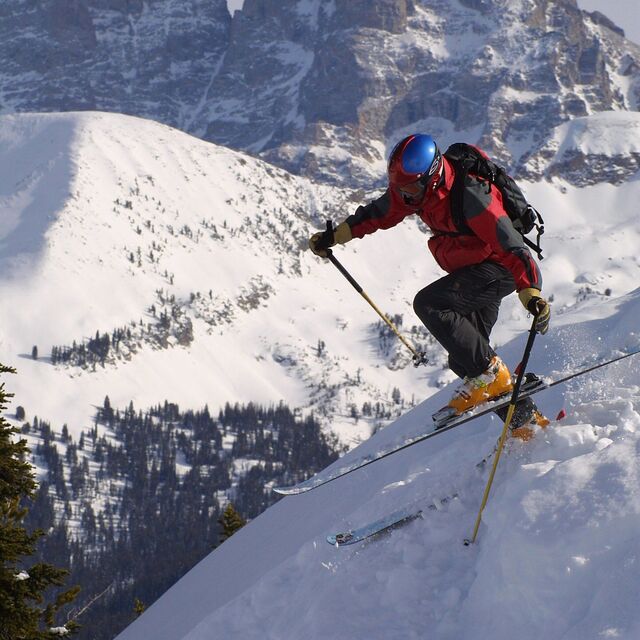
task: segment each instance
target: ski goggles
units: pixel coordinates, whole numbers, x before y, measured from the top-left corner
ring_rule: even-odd
[[[419,202],[424,195],[427,188],[433,186],[437,179],[437,175],[442,163],[442,155],[438,149],[433,161],[428,170],[420,178],[413,182],[399,187],[398,189],[401,195],[407,203],[412,203]]]
[[[405,201],[410,202],[416,201],[421,199],[425,191],[426,185],[421,179],[403,186],[399,187],[399,192]]]

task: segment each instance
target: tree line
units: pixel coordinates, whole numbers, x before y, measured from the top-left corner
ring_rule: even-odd
[[[226,404],[214,417],[206,406],[200,411],[183,411],[169,400],[145,411],[135,409],[132,402],[124,410],[114,409],[107,396],[96,414],[95,423],[74,439],[66,427],[54,430],[48,422],[36,418],[23,424],[22,433],[34,441],[33,455],[39,467],[46,470],[29,502],[28,527],[50,531],[38,546],[37,557],[70,569],[70,583],[82,585],[81,603],[101,595],[82,615],[79,638],[109,640],[215,547],[227,538],[239,523],[255,517],[279,498],[265,485],[297,482],[326,466],[338,457],[338,443],[325,435],[313,415],[302,417],[283,403],[267,407],[255,404]]]

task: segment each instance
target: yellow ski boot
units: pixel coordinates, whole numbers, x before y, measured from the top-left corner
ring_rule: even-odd
[[[498,356],[494,356],[487,370],[478,376],[472,378],[466,377],[455,391],[447,406],[459,415],[481,404],[510,392],[514,388],[510,372],[505,364]]]
[[[524,423],[510,430],[512,438],[516,438],[526,442],[532,439],[535,434],[535,425],[544,428],[550,424],[550,420],[536,409],[535,409],[529,419]]]

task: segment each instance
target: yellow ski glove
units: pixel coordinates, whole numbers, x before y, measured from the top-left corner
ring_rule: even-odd
[[[548,331],[550,319],[550,305],[545,299],[541,297],[539,289],[533,288],[527,288],[518,292],[519,298],[525,309],[534,315],[536,319],[534,329],[539,333],[544,334]]]
[[[309,240],[309,249],[315,254],[321,257],[327,257],[328,255],[326,250],[336,244],[344,244],[352,239],[352,235],[350,227],[346,222],[341,222],[335,229],[314,233]]]

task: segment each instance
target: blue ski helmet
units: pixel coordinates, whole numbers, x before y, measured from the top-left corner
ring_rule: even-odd
[[[426,134],[413,134],[402,139],[394,148],[389,158],[388,169],[389,183],[391,187],[400,188],[420,180],[425,186],[431,177],[435,175],[441,167],[442,155],[433,138]]]

